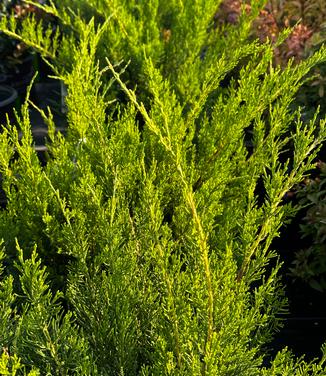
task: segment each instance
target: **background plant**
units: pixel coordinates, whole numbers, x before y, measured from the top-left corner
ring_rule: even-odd
[[[289,27],[293,28],[291,33],[285,41],[274,49],[274,64],[282,66],[286,65],[290,58],[298,62],[312,55],[319,47],[325,43],[326,8],[323,1],[317,0],[303,0],[295,1],[271,0],[266,2],[265,8],[261,10],[252,27],[252,34],[263,42],[268,39],[275,42],[281,31]],[[303,85],[298,94],[296,100],[296,106],[300,106],[304,108],[303,113],[304,118],[311,119],[319,106],[323,115],[326,113],[324,98],[326,70],[324,62],[313,69],[315,78]],[[224,0],[222,4],[215,16],[218,24],[230,23],[235,25],[238,21],[242,6],[246,6],[247,12],[250,8],[250,2],[235,0]]]
[[[325,358],[310,364],[292,358],[288,351],[280,352],[268,368],[263,366],[267,343],[281,324],[277,315],[285,309],[285,301],[278,275],[280,266],[270,245],[281,225],[296,209],[282,203],[285,192],[300,182],[312,167],[318,148],[326,136],[325,120],[302,123],[299,112],[290,111],[289,107],[304,78],[313,67],[326,59],[324,48],[302,63],[272,69],[273,45],[250,40],[250,27],[264,4],[255,2],[248,13],[241,16],[239,24],[226,26],[222,31],[213,27],[216,2],[211,1],[186,2],[172,1],[82,1],[49,5],[40,8],[56,17],[60,24],[56,30],[29,16],[18,28],[14,18],[1,20],[0,30],[40,52],[67,87],[67,138],[56,132],[51,112],[40,111],[49,127],[48,162],[42,167],[34,149],[27,100],[17,121],[23,135],[19,138],[16,126],[6,124],[0,137],[0,168],[8,201],[6,209],[0,211],[0,236],[3,240],[3,269],[0,290],[1,317],[5,318],[0,328],[1,351],[19,360],[27,371],[63,375],[264,375],[323,374]],[[236,69],[239,75],[224,86],[220,83]],[[285,161],[280,155],[292,144],[293,151]]]
[[[320,172],[315,179],[307,179],[305,183],[298,192],[297,196],[300,200],[300,205],[308,208],[305,213],[304,221],[301,228],[303,238],[308,237],[311,241],[311,246],[305,249],[301,249],[296,253],[296,257],[291,271],[294,276],[303,280],[308,283],[314,288],[320,291],[325,291],[326,285],[325,273],[326,273],[326,210],[326,174],[325,163],[321,162],[319,164]]]

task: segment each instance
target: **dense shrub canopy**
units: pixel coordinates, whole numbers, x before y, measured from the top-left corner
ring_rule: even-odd
[[[12,370],[22,365],[22,372],[59,375],[292,375],[324,375],[323,360],[311,365],[295,359],[285,350],[277,355],[268,368],[264,368],[265,347],[280,323],[276,316],[286,308],[278,276],[280,266],[270,246],[280,227],[296,209],[282,203],[285,193],[311,169],[319,146],[326,136],[325,120],[302,124],[299,113],[288,110],[292,99],[312,67],[326,59],[326,51],[322,48],[306,61],[282,69],[272,67],[273,48],[269,43],[261,44],[248,38],[251,24],[264,3],[253,0],[250,13],[241,15],[239,24],[213,28],[217,1],[185,1],[61,0],[57,5],[39,6],[57,22],[44,24],[33,16],[26,18],[19,27],[14,17],[0,20],[0,30],[39,51],[68,88],[66,97],[68,130],[66,138],[56,131],[51,112],[40,110],[48,126],[48,163],[42,167],[33,148],[28,106],[33,104],[27,99],[15,125],[6,124],[0,136],[0,166],[3,187],[8,200],[6,208],[0,211],[0,237],[3,241],[0,293],[0,346],[2,353],[0,368]],[[279,43],[286,37],[286,31],[280,36]]]

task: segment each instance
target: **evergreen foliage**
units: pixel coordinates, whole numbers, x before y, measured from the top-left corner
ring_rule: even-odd
[[[0,330],[1,367],[11,373],[66,375],[323,375],[326,352],[319,363],[305,363],[302,359],[296,360],[284,349],[267,368],[264,364],[266,345],[281,324],[278,314],[285,310],[286,305],[278,275],[281,265],[270,246],[280,227],[296,209],[282,203],[285,193],[302,179],[312,167],[319,145],[326,139],[326,120],[301,123],[299,114],[288,110],[293,98],[312,67],[326,60],[326,49],[322,48],[307,60],[295,66],[290,63],[284,70],[272,67],[273,47],[267,43],[262,45],[248,39],[250,24],[264,5],[262,1],[253,1],[251,13],[242,16],[239,25],[215,29],[212,21],[217,2],[208,0],[184,1],[64,0],[41,7],[59,20],[57,30],[30,16],[17,28],[14,17],[0,20],[0,30],[38,50],[53,68],[58,78],[67,85],[68,133],[66,138],[57,132],[51,113],[40,110],[49,127],[48,162],[42,167],[33,146],[28,106],[33,105],[28,98],[17,118],[17,126],[6,123],[0,136],[0,169],[8,202],[0,214],[0,237],[3,241],[0,304],[1,315]]]

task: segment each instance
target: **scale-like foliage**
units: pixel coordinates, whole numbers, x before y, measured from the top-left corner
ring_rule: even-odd
[[[27,103],[23,106],[19,124],[23,136],[19,138],[16,126],[5,126],[0,137],[0,169],[8,202],[6,208],[0,212],[0,235],[4,243],[4,280],[1,285],[0,306],[8,323],[0,328],[1,347],[27,367],[58,375],[240,375],[285,374],[282,369],[300,375],[307,371],[319,375],[323,366],[293,360],[287,351],[280,353],[269,369],[263,368],[265,346],[280,325],[276,315],[284,310],[285,304],[278,276],[281,265],[268,266],[275,254],[269,247],[280,227],[294,210],[282,203],[284,194],[311,169],[317,148],[326,137],[325,121],[302,124],[289,109],[293,97],[311,68],[326,58],[324,48],[303,63],[281,70],[272,68],[272,46],[247,41],[251,22],[263,4],[255,1],[251,15],[242,16],[239,26],[227,27],[222,33],[211,25],[215,5],[213,1],[94,1],[68,2],[43,7],[59,19],[60,35],[51,45],[49,32],[32,34],[33,20],[23,22],[22,29],[17,29],[13,21],[1,21],[2,32],[22,39],[49,59],[58,76],[67,86],[68,132],[65,138],[57,132],[51,114],[40,111],[49,126],[49,159],[45,167],[41,166],[34,151]],[[128,67],[121,59],[130,60]]]

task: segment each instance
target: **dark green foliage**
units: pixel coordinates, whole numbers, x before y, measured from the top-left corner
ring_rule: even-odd
[[[288,110],[295,94],[312,67],[326,59],[325,48],[298,66],[290,65],[283,70],[272,68],[272,45],[247,41],[250,24],[263,4],[256,2],[251,15],[243,16],[239,26],[227,28],[223,33],[210,27],[216,3],[212,1],[163,1],[74,1],[65,9],[66,2],[43,8],[60,19],[60,31],[53,35],[34,19],[25,20],[23,30],[17,30],[14,20],[0,22],[3,32],[22,39],[49,59],[58,76],[68,86],[67,107],[68,133],[66,138],[56,132],[51,113],[41,112],[49,127],[49,157],[46,167],[41,166],[33,147],[27,102],[23,107],[19,125],[23,137],[19,139],[16,127],[7,125],[0,136],[0,168],[9,204],[0,213],[0,237],[5,245],[1,303],[9,324],[0,328],[1,349],[7,349],[13,362],[18,357],[27,370],[38,368],[41,374],[68,375],[270,375],[289,370],[288,375],[322,374],[323,363],[313,365],[292,359],[288,352],[281,352],[268,370],[262,366],[267,343],[281,324],[276,315],[284,310],[286,304],[278,278],[279,264],[265,271],[275,253],[269,248],[280,227],[294,209],[282,204],[283,195],[311,169],[320,143],[326,138],[325,120],[302,125],[299,114]],[[239,76],[223,89],[219,83],[237,67]],[[288,159],[280,158],[290,144],[294,145]],[[130,59],[129,66],[120,59]]]
[[[310,284],[314,288],[323,292],[326,288],[326,172],[325,163],[320,162],[320,175],[315,179],[307,180],[298,192],[299,203],[306,211],[303,224],[301,225],[302,237],[310,237],[312,245],[306,249],[299,250],[296,254],[296,258],[291,269],[292,274],[296,277],[302,279]]]

